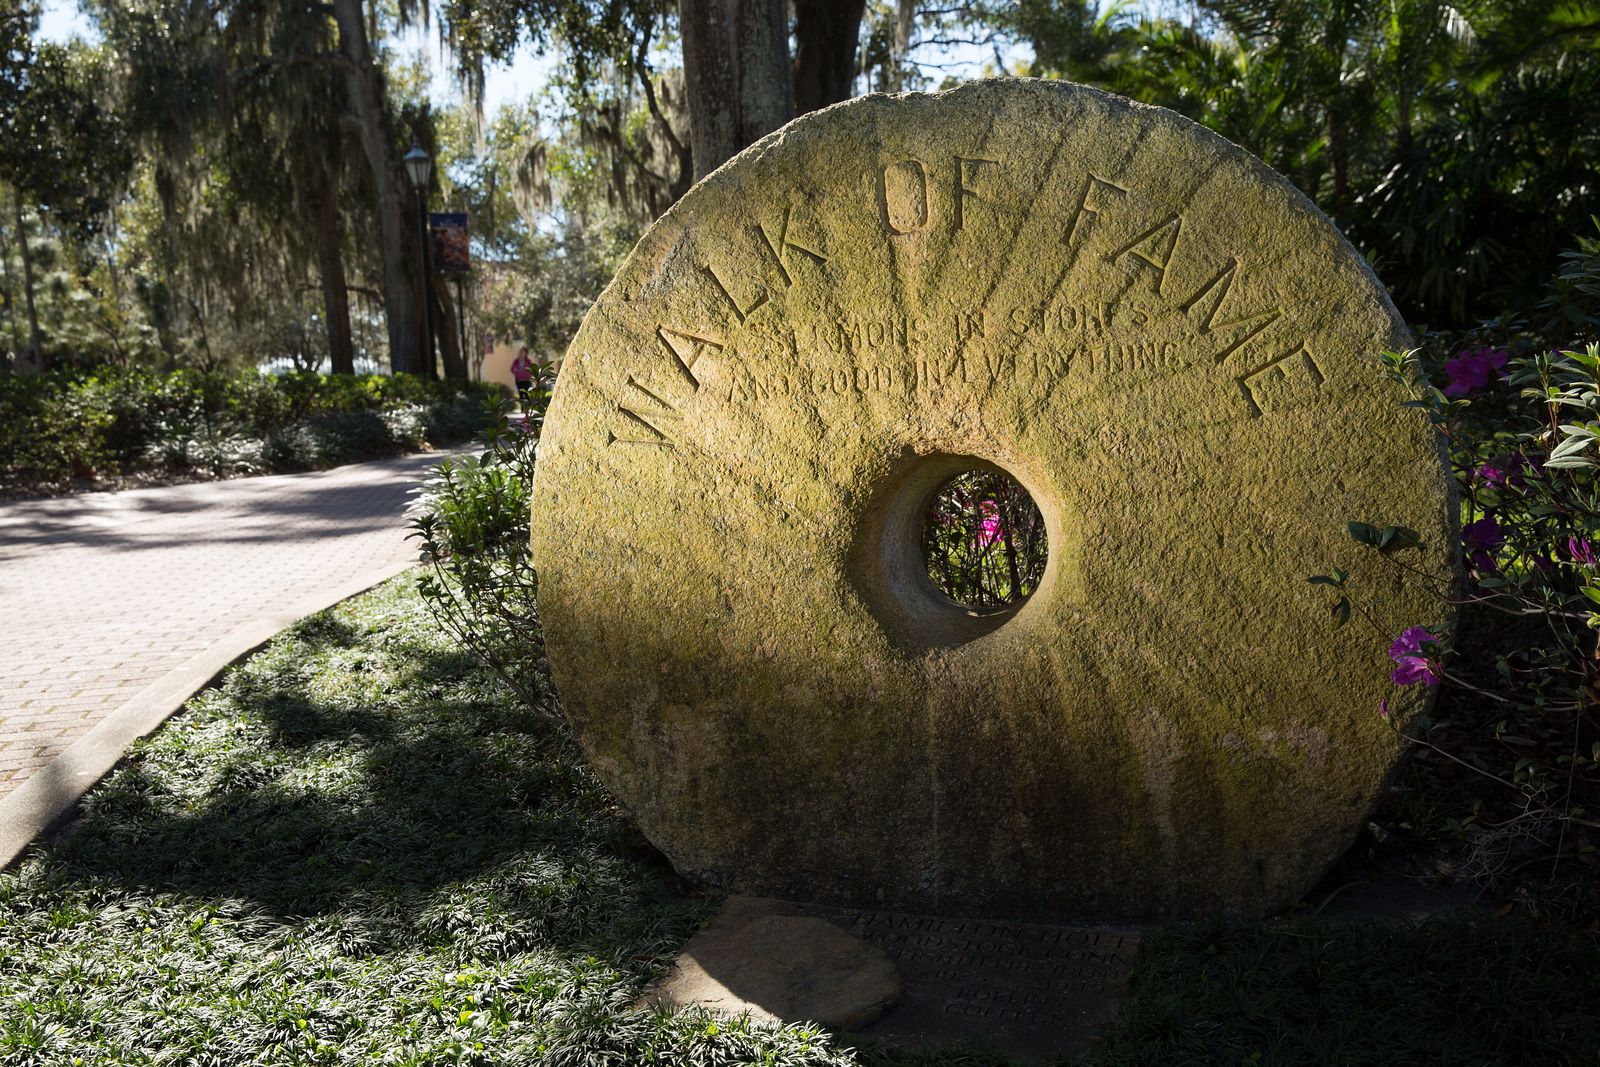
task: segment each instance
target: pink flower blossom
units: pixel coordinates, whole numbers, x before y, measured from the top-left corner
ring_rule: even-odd
[[[1568,547],[1572,560],[1577,564],[1591,568],[1595,566],[1597,561],[1594,548],[1589,540],[1574,536],[1569,538]]]
[[[1391,676],[1393,684],[1406,686],[1420,683],[1429,686],[1438,685],[1440,678],[1440,669],[1437,658],[1439,638],[1421,626],[1406,629],[1391,645],[1388,655],[1396,664]]]
[[[1538,468],[1521,453],[1497,456],[1476,468],[1474,478],[1487,486],[1495,489],[1522,488],[1526,485],[1525,472],[1538,473]]]
[[[1502,350],[1485,347],[1473,350],[1462,350],[1456,358],[1446,361],[1444,368],[1449,381],[1444,390],[1446,396],[1463,396],[1475,389],[1485,386],[1507,362],[1508,354]]]
[[[1463,537],[1469,560],[1474,568],[1480,571],[1492,571],[1496,569],[1493,551],[1505,542],[1504,534],[1493,516],[1486,516],[1463,527]]]
[[[985,500],[980,502],[979,507],[981,518],[978,535],[977,542],[980,547],[985,547],[993,544],[1002,539],[1002,533],[997,506],[993,500]]]

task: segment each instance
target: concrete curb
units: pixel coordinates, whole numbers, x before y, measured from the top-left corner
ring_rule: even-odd
[[[153,732],[198,692],[214,682],[226,668],[253,652],[295,622],[367,590],[416,566],[404,561],[307,598],[238,627],[133,696],[16,789],[0,798],[0,871],[11,865],[37,838],[67,819],[82,796],[118,764],[130,743]]]

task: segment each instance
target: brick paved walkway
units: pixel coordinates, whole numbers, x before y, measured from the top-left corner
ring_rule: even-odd
[[[131,697],[241,625],[370,574],[375,578],[416,556],[415,542],[406,542],[402,513],[412,489],[441,454],[424,454],[298,475],[272,476],[0,505],[0,797],[7,794]]]

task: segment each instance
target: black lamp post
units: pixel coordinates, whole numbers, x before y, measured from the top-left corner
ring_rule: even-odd
[[[422,302],[423,344],[420,354],[425,358],[424,371],[431,378],[436,376],[436,361],[432,320],[430,273],[428,268],[429,244],[427,225],[427,189],[431,171],[431,158],[414,137],[412,146],[403,158],[404,166],[416,192],[418,205],[420,298]]]

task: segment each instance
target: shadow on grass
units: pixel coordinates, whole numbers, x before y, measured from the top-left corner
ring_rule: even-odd
[[[1476,1064],[1593,1064],[1600,1055],[1600,954],[1590,938],[1462,915],[1425,921],[1229,923],[1218,921],[1162,930],[1145,942],[1132,977],[1133,992],[1097,1047],[1079,1063],[1133,1067],[1157,1063],[1278,1064]]]
[[[319,984],[325,960],[395,953],[392,962],[348,969],[336,994],[388,1018],[428,1018],[429,981],[455,982],[464,964],[501,959],[529,981],[524,1022],[553,1027],[537,1038],[573,1050],[606,1049],[605,1063],[641,1063],[648,1048],[697,1049],[746,1039],[691,1015],[665,1021],[625,1010],[645,972],[688,935],[704,905],[670,898],[629,845],[630,831],[563,728],[518,705],[467,656],[443,643],[418,603],[400,584],[302,624],[196,700],[90,796],[72,834],[49,846],[15,898],[33,933],[1,946],[54,984],[68,981],[48,968],[120,975],[104,989],[77,984],[54,1010],[67,1018],[86,997],[108,1020],[128,1016],[126,991],[193,978],[189,996],[216,998],[209,952],[231,960],[269,990],[284,956],[299,959],[285,1025],[293,1029],[303,991]],[[1154,933],[1142,948],[1130,995],[1102,1042],[1074,1063],[1112,1065],[1187,1063],[1593,1063],[1600,1040],[1600,963],[1592,942],[1483,921],[1423,925],[1309,922],[1209,924]],[[1005,1060],[991,1053],[875,1047],[852,1059],[879,1067],[989,1067]],[[756,1062],[780,1038],[798,1049],[781,1064],[843,1063],[846,1055],[832,1043],[762,1032],[747,1055],[661,1057],[660,1062]],[[577,1051],[559,1060],[540,1048],[505,1054],[505,1063],[586,1062]],[[171,1021],[135,1014],[131,1044]],[[588,955],[612,965],[621,981],[596,977]],[[202,932],[213,910],[231,920],[214,936]],[[414,1039],[395,1030],[374,1030],[381,1045]],[[540,971],[552,955],[567,957],[561,970]],[[460,1005],[452,1003],[439,1025],[454,1025]]]
[[[663,925],[688,929],[698,908],[668,904],[645,863],[629,851],[629,831],[565,730],[512,700],[466,654],[438,647],[438,639],[361,626],[329,613],[308,621],[197,700],[87,800],[82,818],[48,853],[72,877],[216,900],[241,900],[282,920],[315,920],[341,931],[341,945],[379,951],[409,944],[451,943],[496,955],[536,948],[601,955],[637,954]]]

